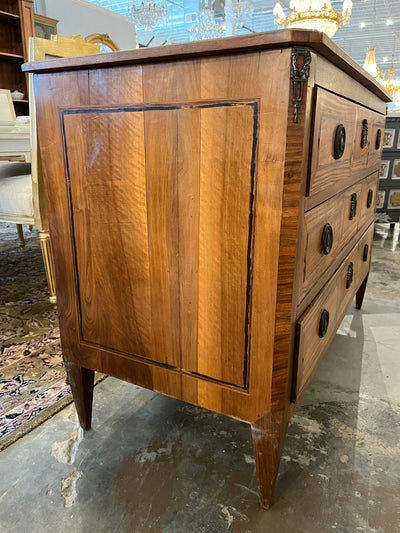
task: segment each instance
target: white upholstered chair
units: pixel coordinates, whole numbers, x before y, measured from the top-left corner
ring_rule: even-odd
[[[34,99],[30,98],[31,146],[32,150],[31,157],[31,164],[16,162],[0,165],[0,221],[16,223],[21,247],[25,245],[23,235],[22,224],[34,225],[39,233],[42,251],[50,293],[50,300],[54,305],[56,301],[54,268],[48,224],[46,202],[43,183],[40,154],[37,141],[36,120],[36,112]],[[99,46],[87,42],[80,36],[69,38],[56,35],[54,40],[50,40],[38,38],[29,38],[29,60],[33,61],[98,53],[100,50]],[[32,75],[30,75],[29,87],[31,96],[33,95],[32,82]]]

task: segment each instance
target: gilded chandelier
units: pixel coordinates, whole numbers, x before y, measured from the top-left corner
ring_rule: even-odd
[[[289,28],[303,28],[317,30],[326,33],[330,38],[334,35],[339,27],[348,24],[350,19],[352,8],[352,0],[344,0],[343,3],[342,13],[338,13],[332,9],[331,0],[290,0],[290,14],[286,17],[285,13],[279,0],[277,0],[273,13],[277,24]]]
[[[397,79],[395,79],[395,74],[394,65],[392,64],[389,70],[388,74],[388,78],[386,81],[386,74],[380,70],[376,63],[375,52],[375,47],[369,47],[367,53],[363,67],[369,74],[373,77],[385,88],[387,92],[394,96],[397,94],[400,89],[400,81]]]

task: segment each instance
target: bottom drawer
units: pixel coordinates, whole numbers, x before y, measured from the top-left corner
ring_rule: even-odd
[[[363,235],[324,288],[296,322],[296,334],[294,368],[292,392],[292,401],[297,401],[302,394],[315,371],[322,357],[333,338],[345,314],[350,303],[369,270],[371,248],[374,229],[373,223]]]

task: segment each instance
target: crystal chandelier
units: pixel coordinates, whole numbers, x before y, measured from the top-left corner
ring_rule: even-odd
[[[205,5],[199,14],[198,24],[188,30],[191,34],[191,40],[195,41],[200,40],[215,39],[223,36],[225,29],[224,25],[216,22],[214,12],[212,8],[208,5]]]
[[[239,27],[243,27],[245,25],[252,15],[254,10],[252,2],[247,2],[239,0],[232,0],[231,4],[225,5],[225,12],[226,20],[230,22],[231,24],[235,24]]]
[[[352,9],[352,0],[343,0],[342,14],[332,10],[331,0],[290,0],[290,6],[291,12],[287,18],[279,0],[277,2],[273,10],[275,21],[278,25],[290,28],[303,28],[322,31],[330,37],[335,34],[339,26],[343,26],[349,23]]]
[[[131,11],[128,4],[128,17],[132,24],[136,25],[137,23],[144,27],[144,31],[152,31],[155,26],[166,24],[168,21],[167,9],[163,0],[162,6],[158,6],[153,0],[146,0],[141,2],[140,8],[135,9],[135,5],[134,1]]]

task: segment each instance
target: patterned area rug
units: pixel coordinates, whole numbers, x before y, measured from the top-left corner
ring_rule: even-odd
[[[62,364],[62,358],[57,313],[49,302],[48,289],[38,235],[36,231],[29,232],[28,227],[24,226],[26,245],[25,249],[20,249],[15,225],[0,223],[0,451],[24,434],[31,430],[72,401],[70,391]]]

